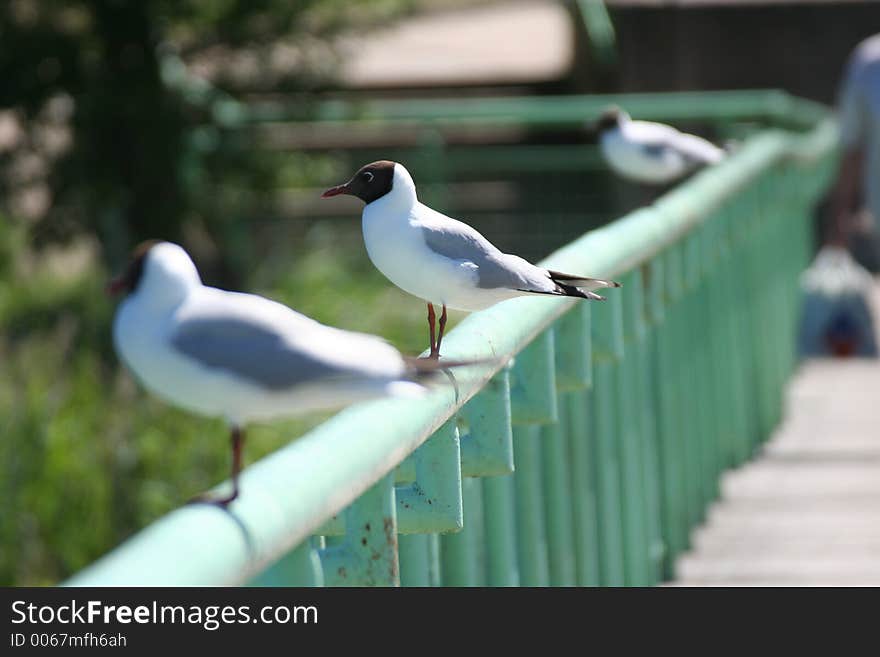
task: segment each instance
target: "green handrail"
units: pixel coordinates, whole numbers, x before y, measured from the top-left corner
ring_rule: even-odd
[[[190,505],[166,515],[66,582],[71,585],[372,584],[651,584],[672,574],[674,557],[687,547],[689,533],[716,495],[720,471],[745,459],[779,420],[782,384],[794,364],[797,276],[808,256],[808,207],[831,172],[837,124],[824,115],[803,133],[766,129],[748,139],[727,161],[700,173],[656,202],[564,246],[542,262],[550,268],[621,276],[625,287],[610,294],[608,303],[591,305],[567,300],[519,298],[470,315],[445,338],[444,353],[450,358],[499,360],[457,373],[457,391],[443,386],[419,401],[384,400],[350,407],[296,441],[247,468],[242,475],[243,496],[228,513],[212,507]],[[779,103],[811,115],[816,107],[772,93],[739,110],[752,117]],[[808,119],[788,117],[804,127]]]
[[[341,124],[384,123],[399,126],[411,122],[421,125],[432,122],[441,124],[484,125],[522,124],[533,128],[583,125],[586,120],[594,119],[610,104],[622,105],[635,117],[666,121],[763,119],[786,127],[808,129],[825,116],[827,109],[819,103],[791,96],[783,90],[752,90],[617,94],[439,99],[380,99],[355,102],[344,100],[327,100],[315,102],[302,102],[296,98],[289,100],[256,100],[247,109],[245,122],[253,124],[289,121],[337,122]]]

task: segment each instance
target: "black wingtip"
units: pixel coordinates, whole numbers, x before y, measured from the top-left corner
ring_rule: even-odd
[[[569,274],[553,270],[547,270],[547,273],[553,282],[559,284],[591,289],[600,288],[617,288],[621,287],[621,283],[611,280],[593,278]]]
[[[572,297],[582,298],[590,300],[605,301],[605,297],[589,290],[583,290],[573,285],[568,285],[564,283],[556,282],[557,288],[561,295]]]

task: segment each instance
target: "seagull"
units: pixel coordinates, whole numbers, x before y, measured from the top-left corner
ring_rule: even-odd
[[[628,113],[617,107],[611,107],[603,112],[599,119],[590,125],[598,132],[601,152],[611,169],[621,176],[641,183],[654,184],[666,184],[674,181],[702,166],[714,164],[725,158],[725,150],[698,136],[680,132],[672,126],[653,122],[632,120]]]
[[[430,348],[428,359],[438,360],[447,318],[447,308],[469,311],[481,310],[504,300],[525,295],[545,295],[604,300],[594,289],[620,286],[616,282],[563,273],[536,266],[517,256],[502,252],[471,226],[436,211],[418,201],[414,182],[406,168],[400,163],[383,160],[364,165],[348,182],[325,190],[322,199],[344,194],[355,196],[365,202],[362,218],[363,235],[368,255],[375,266],[396,286],[427,302]],[[440,318],[436,320],[435,306],[443,306]],[[435,320],[438,329],[435,337]]]
[[[376,397],[420,397],[427,389],[419,382],[438,367],[421,359],[408,359],[379,337],[328,327],[279,303],[257,295],[227,291],[203,285],[194,263],[183,248],[170,242],[152,241],[138,246],[125,273],[108,285],[108,293],[126,295],[117,310],[112,327],[116,353],[145,388],[167,402],[199,415],[224,418],[230,427],[232,454],[232,494],[218,499],[196,498],[225,507],[238,496],[245,424],[254,421],[266,421],[318,410],[328,410]]]

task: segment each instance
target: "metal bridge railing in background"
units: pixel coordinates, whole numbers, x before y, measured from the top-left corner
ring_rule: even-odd
[[[783,386],[793,367],[799,274],[810,256],[811,206],[827,182],[835,159],[836,124],[813,105],[804,103],[802,115],[785,118],[803,132],[768,129],[751,136],[726,162],[701,172],[657,201],[563,247],[543,262],[547,267],[620,277],[624,285],[601,304],[534,298],[515,299],[467,317],[443,342],[448,358],[499,358],[498,365],[473,367],[458,374],[458,392],[442,386],[420,401],[384,400],[351,407],[296,441],[246,469],[242,477],[243,496],[226,512],[211,507],[187,506],[164,517],[67,582],[72,585],[211,585],[249,583],[272,585],[650,585],[672,576],[675,557],[688,547],[690,534],[718,494],[720,473],[748,459],[780,419]],[[755,106],[741,103],[742,114],[766,116],[766,96]],[[797,113],[799,101],[785,98],[785,106]]]

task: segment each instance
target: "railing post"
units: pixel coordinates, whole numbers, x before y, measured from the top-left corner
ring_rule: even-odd
[[[765,223],[762,182],[758,179],[748,188],[749,212],[743,219],[747,233],[745,239],[745,286],[749,301],[746,309],[747,331],[751,338],[750,364],[754,406],[751,410],[756,419],[751,438],[750,452],[758,447],[771,427],[770,413],[770,382],[768,376],[768,361],[772,357],[772,338],[768,338],[768,331],[773,329],[766,325],[772,313],[765,276],[764,237]]]
[[[692,527],[703,521],[709,501],[713,498],[714,481],[711,474],[714,470],[714,451],[713,438],[707,431],[709,412],[709,396],[704,375],[708,338],[706,332],[704,313],[705,309],[702,246],[702,239],[698,227],[684,238],[684,271],[686,320],[687,324],[684,336],[688,343],[689,387],[689,437],[694,456],[695,488],[696,496],[692,508]]]
[[[767,386],[766,422],[761,442],[768,438],[781,419],[783,371],[784,367],[786,336],[786,301],[783,287],[785,266],[789,244],[784,244],[780,252],[777,237],[785,215],[789,210],[786,188],[782,180],[785,176],[786,163],[781,163],[770,175],[760,182],[759,188],[761,193],[759,197],[760,210],[763,221],[762,226],[760,279],[766,299],[767,312],[764,323],[766,327],[768,342],[765,346],[765,362]]]
[[[590,402],[593,351],[591,325],[592,303],[578,303],[556,322],[556,378],[560,407],[560,423],[556,431],[561,439],[561,451],[557,446],[552,434],[545,437],[545,475],[555,498],[565,495],[558,509],[553,509],[553,502],[548,498],[548,525],[560,525],[560,530],[550,532],[550,554],[566,552],[563,557],[550,557],[561,562],[555,574],[551,566],[551,580],[583,586],[599,585],[598,522],[597,498],[592,461],[595,457],[594,440],[589,425],[587,408]],[[562,476],[555,475],[552,470],[563,470]],[[566,522],[562,514],[567,514],[571,518]],[[573,545],[574,553],[570,554]]]
[[[686,381],[683,373],[686,355],[680,348],[680,336],[675,332],[680,323],[682,284],[681,259],[677,248],[669,248],[661,255],[662,267],[652,270],[652,279],[662,284],[664,299],[662,320],[658,329],[656,352],[655,356],[656,366],[652,383],[658,397],[660,449],[660,458],[663,475],[663,526],[665,530],[667,549],[663,573],[670,578],[674,575],[674,561],[676,556],[686,549],[689,543],[690,521],[688,511],[688,495],[687,446],[683,429],[686,419],[683,413],[682,397]]]
[[[703,448],[703,508],[700,516],[702,521],[708,511],[708,505],[720,495],[720,474],[722,470],[716,399],[715,373],[720,364],[714,362],[713,346],[717,338],[717,313],[713,313],[713,302],[711,298],[715,242],[713,235],[717,222],[717,209],[692,231],[694,246],[694,267],[697,272],[695,295],[695,313],[698,320],[694,325],[699,334],[695,363],[697,377],[695,381],[702,389],[700,421],[700,438]]]
[[[516,472],[514,479],[518,560],[520,583],[525,586],[547,586],[549,579],[546,520],[543,505],[543,493],[540,424],[556,423],[558,416],[555,375],[554,332],[550,329],[545,331],[517,356],[511,371],[511,413],[513,425],[513,438]]]
[[[475,545],[475,549],[481,549],[485,545],[485,558],[478,561],[479,581],[486,579],[490,586],[516,586],[519,580],[516,558],[515,508],[513,488],[514,457],[511,415],[510,373],[509,368],[502,371],[476,396],[464,408],[462,414],[468,424],[468,430],[461,440],[462,471],[465,477],[484,476],[481,483],[465,479],[466,492],[466,524],[463,532]],[[482,523],[480,539],[474,541],[470,527]],[[444,543],[450,543],[450,550],[454,547],[456,539],[444,536]],[[477,485],[482,487],[481,495],[474,489]],[[485,565],[485,576],[481,571]],[[477,501],[482,508],[477,509]]]
[[[400,522],[394,526],[403,534],[456,531],[463,527],[463,513],[460,454],[457,424],[454,418],[445,424],[411,455],[412,473],[405,467],[387,476],[393,481],[395,476],[414,479],[409,484],[396,486],[396,517]],[[432,580],[432,569],[436,579],[438,568],[432,563],[437,557],[431,555],[431,545],[428,537],[404,538],[403,549],[403,583],[412,586],[428,586]],[[349,535],[351,520],[346,515],[345,522],[346,538],[342,545],[328,548],[323,556],[325,576],[329,584],[345,584],[351,577],[346,562],[353,560]],[[362,496],[350,509],[365,503]],[[336,529],[331,523],[324,526],[323,531]]]
[[[672,382],[675,412],[678,454],[677,458],[681,466],[683,488],[682,509],[684,513],[683,538],[683,548],[690,546],[690,531],[697,524],[701,499],[700,464],[699,451],[694,447],[696,428],[694,416],[694,408],[697,402],[693,391],[692,354],[689,332],[690,328],[690,300],[686,283],[685,250],[683,240],[670,247],[668,257],[669,282],[672,295],[677,301],[669,314],[669,327],[673,358]]]
[[[729,224],[730,253],[726,269],[725,288],[731,307],[729,320],[734,346],[735,358],[732,363],[736,388],[736,421],[735,462],[738,466],[752,454],[754,436],[758,430],[757,411],[757,393],[755,384],[753,351],[755,341],[759,338],[751,333],[750,316],[755,310],[753,306],[756,302],[752,295],[750,284],[750,265],[751,255],[749,249],[750,222],[753,209],[749,192],[745,191],[737,198],[731,200],[731,217]]]
[[[401,533],[420,533],[458,531],[463,527],[463,507],[461,489],[461,468],[459,439],[456,419],[451,418],[414,452],[415,479],[412,483],[397,487],[396,491],[398,520]]]
[[[310,539],[302,543],[288,553],[267,569],[251,580],[249,585],[265,587],[276,586],[295,586],[318,587],[324,586],[324,579],[319,552],[315,545],[317,539]]]
[[[516,468],[515,484],[517,547],[520,581],[521,586],[547,586],[549,582],[546,531],[542,495],[540,440],[540,427],[536,425],[516,425],[513,430]]]
[[[407,587],[437,587],[443,585],[441,573],[439,535],[434,533],[426,534],[402,534],[398,535],[401,576],[401,585]]]
[[[732,417],[735,403],[735,379],[731,364],[731,357],[734,346],[728,327],[727,315],[734,300],[725,295],[726,264],[729,257],[728,234],[729,208],[725,205],[717,208],[706,227],[704,254],[706,297],[705,322],[709,336],[709,350],[705,367],[707,384],[711,395],[710,427],[715,439],[715,484],[713,491],[717,496],[720,492],[720,480],[724,470],[734,465],[736,440],[735,430],[736,420]]]
[[[387,474],[344,511],[345,537],[341,544],[325,548],[321,553],[325,584],[331,586],[396,586],[400,585],[397,538],[397,527],[394,494],[393,474]]]
[[[608,301],[602,305],[602,312],[596,312],[592,324],[593,370],[593,389],[590,419],[591,423],[591,433],[595,438],[596,450],[593,475],[597,485],[599,507],[600,535],[600,572],[601,584],[609,586],[622,586],[625,582],[624,566],[620,466],[618,448],[615,402],[616,398],[614,368],[623,355],[622,303],[618,294],[608,296]]]
[[[493,378],[484,389],[464,406],[462,414],[468,425],[467,433],[461,437],[461,451],[462,475],[466,477],[504,475],[514,472],[514,464],[512,439],[509,370],[505,369]]]
[[[644,454],[644,475],[647,494],[649,553],[650,575],[654,583],[664,579],[664,565],[669,547],[664,526],[662,478],[660,448],[660,432],[658,425],[660,414],[658,399],[654,385],[654,371],[657,365],[654,357],[657,343],[658,326],[663,317],[662,262],[658,257],[642,266],[639,280],[641,284],[642,301],[634,310],[641,312],[640,331],[636,332],[637,339],[635,344],[637,356],[634,375],[639,388],[641,412],[641,431]]]
[[[573,501],[573,536],[575,552],[576,581],[579,586],[598,586],[600,582],[600,545],[599,506],[596,477],[596,440],[590,425],[592,394],[587,390],[566,393],[562,396],[566,429],[569,436],[569,459],[571,476],[571,494]]]
[[[742,294],[732,286],[731,266],[733,247],[731,234],[731,223],[734,219],[731,203],[727,202],[720,210],[716,220],[716,260],[712,279],[713,283],[709,293],[712,304],[711,312],[715,319],[716,340],[713,355],[718,412],[717,429],[719,433],[720,450],[719,454],[720,464],[723,468],[733,467],[739,463],[742,419],[739,415],[743,412],[742,407],[738,363],[740,347],[734,326],[734,315],[738,302],[734,295]]]
[[[649,566],[649,532],[648,494],[644,462],[645,456],[640,424],[641,401],[640,387],[637,380],[638,354],[637,346],[638,334],[642,330],[642,309],[643,299],[639,271],[631,271],[621,277],[622,286],[621,295],[623,317],[622,328],[625,345],[623,357],[616,367],[613,378],[618,431],[618,440],[621,475],[621,494],[623,510],[623,535],[627,585],[644,586],[653,583]]]
[[[401,580],[401,585],[405,587],[426,587],[431,586],[430,577],[429,552],[429,534],[409,534],[398,536]]]
[[[429,569],[428,574],[429,585],[435,587],[442,586],[442,573],[440,559],[440,534],[432,533],[428,535],[428,565]]]
[[[674,248],[680,259],[682,290],[682,296],[677,310],[675,328],[681,371],[679,402],[681,406],[681,428],[684,440],[684,458],[687,486],[686,498],[689,530],[701,522],[704,506],[703,477],[704,451],[700,434],[700,408],[702,392],[696,379],[697,369],[694,361],[696,348],[694,338],[700,329],[695,311],[695,298],[694,294],[696,269],[695,246],[692,239],[686,236]]]
[[[510,386],[512,423],[516,424],[549,423],[558,421],[555,378],[554,336],[552,330],[546,330],[519,354],[515,358],[511,373]]]
[[[481,586],[484,581],[484,556],[483,513],[480,483],[475,478],[465,478],[463,482],[463,495],[465,506],[465,525],[460,532],[442,535],[440,540],[443,580],[444,586]]]
[[[592,366],[591,303],[579,302],[554,324],[556,351],[556,383],[560,408],[560,422],[542,427],[543,472],[546,500],[550,583],[554,585],[598,584],[597,528],[596,524],[595,491],[591,490],[592,482],[589,458],[583,458],[590,436],[584,412],[585,392],[592,385]],[[579,405],[574,411],[571,405]]]
[[[660,579],[667,580],[674,578],[675,558],[683,548],[687,531],[684,504],[683,475],[677,426],[678,418],[675,405],[674,384],[675,356],[670,338],[667,307],[672,301],[672,280],[668,263],[668,251],[653,258],[646,268],[646,304],[647,318],[650,324],[648,349],[650,360],[650,375],[644,379],[645,393],[653,407],[652,426],[651,430],[656,448],[655,454],[657,466],[660,527],[663,544],[659,573]]]
[[[555,377],[557,390],[565,392],[588,389],[592,384],[592,355],[591,316],[592,302],[577,302],[575,306],[559,319],[553,326],[555,345]]]
[[[484,518],[486,538],[487,566],[487,585],[492,586],[519,586],[520,582],[517,560],[517,546],[516,513],[514,495],[514,476],[485,477],[482,481],[484,506]]]
[[[545,510],[547,535],[549,582],[550,586],[574,586],[576,582],[574,540],[572,527],[573,513],[573,501],[571,497],[571,484],[568,466],[569,436],[562,422],[542,425],[540,435],[542,456]]]

